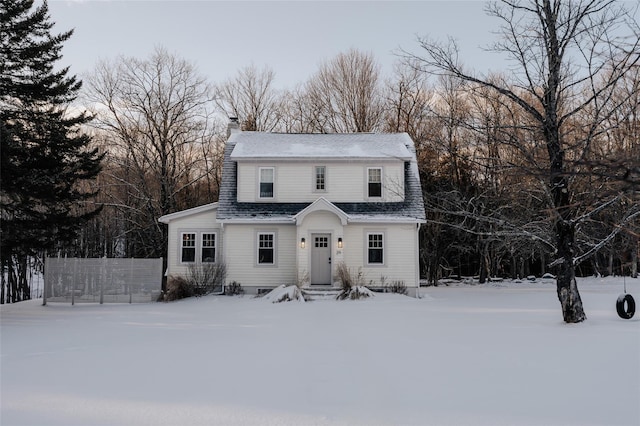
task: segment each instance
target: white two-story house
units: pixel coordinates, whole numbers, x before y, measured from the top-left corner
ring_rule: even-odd
[[[226,262],[228,284],[235,280],[249,294],[282,285],[299,284],[310,287],[326,287],[335,284],[336,265],[342,262],[355,274],[361,272],[364,284],[376,287],[395,281],[404,282],[410,295],[415,295],[419,286],[419,227],[426,221],[414,144],[407,134],[356,133],[352,134],[292,134],[232,131],[225,147],[219,202],[163,216],[159,221],[169,225],[167,272],[170,276],[184,274],[190,264],[201,262]]]

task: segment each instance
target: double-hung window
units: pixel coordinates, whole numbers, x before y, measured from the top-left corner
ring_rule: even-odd
[[[378,198],[382,197],[382,168],[367,168],[368,182],[368,198]]]
[[[380,265],[384,264],[384,234],[380,233],[368,233],[367,236],[368,243],[367,258],[368,256],[367,263],[369,264],[376,265],[376,264]]]
[[[259,233],[258,236],[257,263],[261,265],[274,265],[275,255],[274,251],[275,233]]]
[[[214,263],[216,260],[216,232],[181,232],[180,249],[180,263]]]
[[[211,263],[215,262],[216,239],[216,235],[213,233],[202,233],[201,252],[201,261],[204,263]]]
[[[326,167],[324,166],[315,166],[315,191],[319,192],[327,190],[326,189]]]
[[[181,250],[181,262],[186,263],[194,262],[196,253],[196,233],[182,233]]]
[[[259,198],[274,198],[274,181],[275,169],[272,167],[260,167],[259,170]]]

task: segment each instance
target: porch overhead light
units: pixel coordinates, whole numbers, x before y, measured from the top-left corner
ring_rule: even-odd
[[[301,239],[300,244],[300,248],[305,248],[305,245],[306,241],[304,237],[302,238]]]
[[[343,241],[342,237],[339,237],[338,240],[338,248],[343,248]]]

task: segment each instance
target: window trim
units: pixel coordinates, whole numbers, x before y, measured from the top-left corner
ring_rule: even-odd
[[[177,264],[184,266],[195,264],[213,264],[218,262],[219,253],[218,249],[219,239],[220,237],[218,229],[214,228],[197,229],[189,228],[178,229],[179,240],[178,241]],[[214,235],[214,258],[213,262],[205,262],[202,258],[203,242],[205,233]],[[191,234],[195,235],[194,244],[191,248],[195,249],[193,261],[184,261],[182,253],[183,245],[183,239],[185,234]]]
[[[367,199],[382,200],[384,193],[383,189],[384,171],[382,166],[371,166],[366,168],[366,174],[365,187]],[[380,187],[380,196],[372,196],[370,190],[370,184],[375,182],[370,182],[370,171],[379,169],[380,181],[379,183]]]
[[[216,232],[204,231],[200,233],[200,251],[199,249],[200,257],[200,263],[207,264],[211,264],[216,263],[217,257],[217,243],[218,238]],[[205,261],[204,256],[204,248],[213,248],[213,261]],[[205,247],[205,242],[204,235],[213,235],[213,246],[209,246]]]
[[[257,195],[259,200],[275,200],[275,188],[276,174],[276,170],[275,166],[262,166],[258,168],[258,174],[257,178],[258,182],[257,189]],[[271,170],[272,174],[272,182],[264,182],[265,183],[271,183],[272,187],[271,196],[262,196],[262,190],[261,186],[263,182],[262,178],[262,174],[263,170]]]
[[[312,184],[313,192],[318,192],[327,193],[327,165],[314,165],[313,168],[313,177]],[[323,171],[322,182],[323,188],[318,188],[318,169],[322,167]]]
[[[197,256],[198,250],[197,251],[198,241],[198,236],[197,232],[193,231],[180,231],[179,248],[180,246],[179,252],[179,256],[180,264],[191,264],[196,263]],[[191,249],[194,251],[193,256],[193,261],[184,260],[184,248]],[[184,246],[185,240],[185,235],[193,235],[193,246]]]
[[[365,234],[365,264],[368,266],[386,266],[386,253],[385,255],[386,247],[386,233],[383,231],[366,231]],[[380,248],[381,252],[382,262],[370,262],[370,251],[372,248],[370,245],[370,237],[374,235],[380,235],[382,238],[382,247]]]
[[[273,230],[256,230],[255,251],[255,265],[259,267],[277,267],[277,232]],[[261,244],[260,237],[263,235],[272,235],[272,248],[271,246],[272,254],[272,263],[264,263],[260,262],[260,242]]]

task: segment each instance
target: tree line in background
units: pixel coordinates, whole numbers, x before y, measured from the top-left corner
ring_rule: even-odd
[[[55,247],[59,254],[76,256],[165,257],[167,230],[156,221],[162,215],[217,200],[228,117],[240,117],[242,130],[298,133],[365,132],[407,132],[415,141],[428,221],[422,229],[421,275],[433,283],[445,276],[479,276],[481,282],[495,276],[516,278],[551,272],[558,275],[559,296],[579,301],[574,276],[592,274],[637,274],[640,228],[637,186],[640,180],[640,56],[638,23],[624,6],[613,1],[570,2],[541,0],[490,4],[486,11],[500,22],[500,36],[492,49],[510,57],[510,70],[485,76],[465,67],[454,42],[444,44],[425,38],[418,39],[418,52],[400,51],[392,75],[383,76],[373,54],[352,49],[324,62],[307,81],[289,89],[276,88],[274,70],[252,66],[240,70],[232,79],[216,84],[206,81],[191,64],[159,47],[148,59],[122,57],[100,63],[85,82],[75,107],[95,117],[81,128],[92,141],[86,148],[103,158],[100,174],[75,186],[81,193],[97,195],[79,211],[83,214],[101,209],[82,222],[76,239]],[[567,322],[582,321],[581,303],[562,303]],[[2,190],[4,200],[6,179],[3,171]]]

